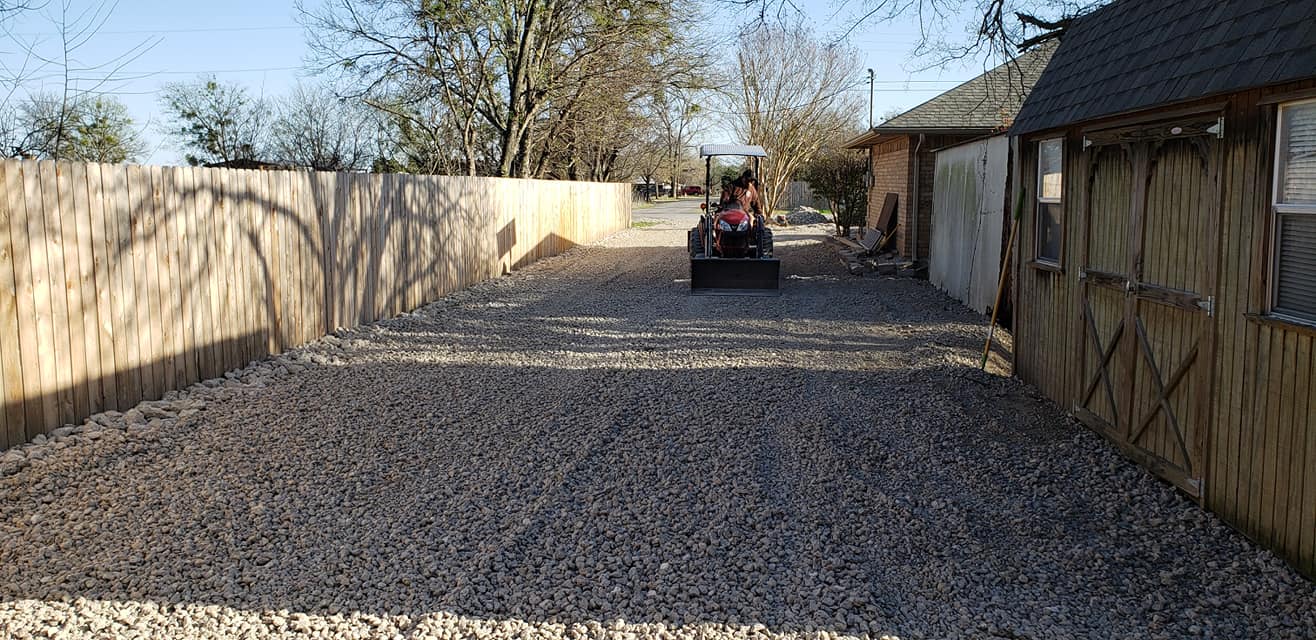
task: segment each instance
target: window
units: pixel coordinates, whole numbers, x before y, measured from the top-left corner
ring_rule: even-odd
[[[1060,260],[1062,229],[1063,155],[1063,139],[1040,140],[1038,147],[1037,202],[1035,259],[1041,262],[1058,264]]]
[[[1277,130],[1277,147],[1274,198],[1273,276],[1272,313],[1309,322],[1316,322],[1316,100],[1281,105]]]

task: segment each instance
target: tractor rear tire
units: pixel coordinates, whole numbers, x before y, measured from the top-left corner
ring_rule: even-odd
[[[700,258],[704,257],[703,244],[701,235],[697,226],[688,232],[688,248],[691,258]]]
[[[762,224],[759,228],[758,239],[758,250],[759,258],[773,258],[773,231]]]

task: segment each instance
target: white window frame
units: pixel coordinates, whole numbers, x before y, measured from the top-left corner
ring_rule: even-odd
[[[1063,258],[1064,248],[1063,236],[1065,223],[1063,201],[1064,197],[1065,149],[1065,138],[1061,136],[1037,140],[1035,144],[1037,160],[1035,182],[1036,194],[1034,208],[1034,243],[1033,252],[1035,261],[1050,265],[1059,266]],[[1041,256],[1041,237],[1040,230],[1042,204],[1051,204],[1060,205],[1061,215],[1059,222],[1060,241],[1057,251],[1057,255],[1053,258]],[[1043,197],[1043,168],[1041,163],[1042,155],[1042,145],[1058,141],[1060,148],[1060,170],[1061,180],[1059,197]]]
[[[1271,227],[1269,235],[1270,245],[1269,268],[1271,275],[1268,296],[1268,314],[1279,319],[1307,325],[1316,325],[1316,318],[1287,313],[1277,309],[1279,293],[1280,223],[1280,215],[1316,215],[1316,204],[1290,204],[1281,201],[1282,183],[1285,167],[1287,141],[1284,136],[1285,130],[1284,121],[1286,108],[1302,105],[1310,105],[1316,103],[1316,98],[1286,102],[1279,104],[1276,122],[1274,160],[1272,182],[1272,204]]]

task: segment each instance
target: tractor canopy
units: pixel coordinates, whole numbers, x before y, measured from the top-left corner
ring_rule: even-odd
[[[753,145],[713,144],[704,144],[699,147],[699,152],[701,157],[723,156],[744,156],[760,158],[768,157],[763,146]]]

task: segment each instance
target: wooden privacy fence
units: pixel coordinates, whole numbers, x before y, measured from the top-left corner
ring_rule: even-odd
[[[0,163],[3,196],[0,201],[0,449],[104,410],[121,409],[318,338],[332,330],[376,321],[417,307],[446,294],[624,228],[631,223],[628,185],[483,178],[155,167],[5,160]]]

